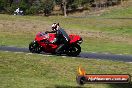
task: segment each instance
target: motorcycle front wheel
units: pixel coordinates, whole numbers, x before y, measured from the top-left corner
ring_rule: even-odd
[[[30,43],[29,46],[29,51],[33,53],[40,53],[42,50],[40,45],[39,47],[39,44],[35,41],[34,41]]]
[[[76,44],[72,45],[71,45],[68,50],[67,55],[70,56],[76,56],[80,54],[81,50],[81,49],[80,45]]]

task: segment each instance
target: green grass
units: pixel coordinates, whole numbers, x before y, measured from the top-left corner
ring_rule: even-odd
[[[92,52],[105,53],[120,54],[132,54],[132,45],[131,44],[123,43],[119,41],[116,42],[105,40],[100,39],[96,38],[90,38],[86,40],[83,41],[86,42],[82,44],[82,50],[86,52]]]
[[[79,65],[82,65],[85,69],[88,74],[128,74],[132,75],[132,64],[121,62],[117,62],[91,59],[72,58],[68,57],[64,58],[65,57],[49,56],[51,57],[39,55],[36,54],[28,55],[25,53],[20,54],[16,53],[8,52],[0,52],[0,84],[1,88],[43,88],[47,87],[62,88],[69,88],[74,87],[72,88],[79,87],[79,86],[76,82],[77,69]],[[132,86],[131,84],[87,84],[82,87],[93,88],[131,88]]]
[[[33,40],[34,40],[34,36],[30,34],[23,34],[19,33],[15,34],[7,33],[1,33],[0,38],[1,43],[0,44],[2,46],[11,46],[24,47],[28,47],[29,43]],[[29,35],[30,35],[30,36],[29,37]]]

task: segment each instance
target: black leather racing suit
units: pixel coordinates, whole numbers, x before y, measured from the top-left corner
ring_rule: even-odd
[[[58,54],[61,54],[64,49],[66,48],[70,40],[70,39],[68,35],[65,35],[61,32],[64,32],[63,29],[60,28],[57,30],[49,32],[48,31],[45,33],[56,33],[56,40],[55,44],[56,42],[59,46],[56,50],[55,52]]]

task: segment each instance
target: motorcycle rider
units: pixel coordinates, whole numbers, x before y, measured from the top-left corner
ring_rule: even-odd
[[[60,36],[61,34],[59,30],[59,27],[60,29],[59,23],[53,23],[52,26],[52,31],[48,31],[44,32],[47,34],[48,33],[56,33],[56,38],[54,38],[54,40],[50,43],[59,43]]]
[[[56,33],[56,37],[52,42],[52,43],[56,43],[60,45],[59,46],[56,50],[56,52],[55,50],[56,54],[61,54],[63,49],[66,48],[67,45],[70,39],[63,35],[61,31],[59,30],[61,29],[59,23],[53,23],[52,26],[52,31],[47,31],[44,33]]]
[[[21,10],[19,9],[21,8],[17,8],[14,12],[14,15],[23,15],[23,11]]]

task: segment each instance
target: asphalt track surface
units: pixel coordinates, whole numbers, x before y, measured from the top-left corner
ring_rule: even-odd
[[[106,54],[96,53],[91,53],[84,52],[80,53],[80,54],[81,55],[77,56],[85,59],[87,58],[90,59],[90,58],[102,60],[108,60],[119,61],[128,62],[132,62],[132,55],[123,55],[119,54],[121,55],[110,54]],[[30,53],[28,49],[29,48],[24,48],[14,47],[4,46],[0,46],[0,51],[6,51],[17,52],[21,52]]]

